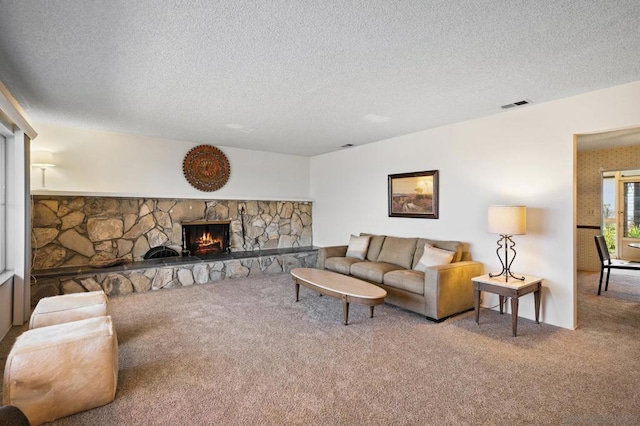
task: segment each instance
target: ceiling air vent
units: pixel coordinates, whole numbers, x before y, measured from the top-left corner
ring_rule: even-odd
[[[523,100],[504,105],[501,106],[501,109],[509,109],[515,107],[523,106],[528,104],[531,103],[529,100]]]

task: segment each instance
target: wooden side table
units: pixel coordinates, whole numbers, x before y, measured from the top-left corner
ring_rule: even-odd
[[[532,292],[534,293],[536,323],[539,323],[539,318],[541,295],[541,288],[542,278],[530,276],[524,276],[524,281],[518,280],[511,278],[505,282],[504,276],[492,278],[488,274],[472,278],[474,289],[474,306],[476,322],[479,326],[480,294],[481,291],[497,294],[499,295],[500,309],[500,314],[503,314],[503,304],[505,296],[511,298],[512,324],[512,331],[514,338],[517,333],[518,301],[519,297]]]

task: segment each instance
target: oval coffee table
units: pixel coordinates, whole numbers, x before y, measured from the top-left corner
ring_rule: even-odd
[[[329,271],[309,268],[297,268],[290,271],[295,284],[296,303],[299,299],[299,288],[300,284],[310,289],[325,295],[340,299],[343,301],[344,325],[348,325],[348,317],[349,303],[358,303],[370,306],[370,317],[373,317],[374,306],[383,304],[387,293],[384,289],[356,278]]]

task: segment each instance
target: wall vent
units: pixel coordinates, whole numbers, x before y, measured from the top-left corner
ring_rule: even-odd
[[[499,108],[504,109],[509,109],[515,107],[523,106],[531,103],[531,101],[527,100],[523,100],[515,102],[509,104],[503,105]]]
[[[349,148],[354,146],[354,144],[348,143],[343,145],[342,144],[341,148]]]

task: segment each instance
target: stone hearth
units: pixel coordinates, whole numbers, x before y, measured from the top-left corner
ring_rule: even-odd
[[[201,258],[193,256],[161,258],[129,263],[101,269],[95,269],[88,266],[56,268],[34,272],[35,279],[31,284],[31,302],[34,307],[41,298],[62,294],[102,290],[109,296],[163,289],[218,282],[222,280],[287,272],[296,267],[315,267],[317,260],[317,249],[310,247],[263,250],[249,252],[234,252],[212,258]]]

